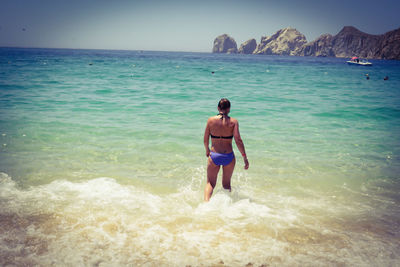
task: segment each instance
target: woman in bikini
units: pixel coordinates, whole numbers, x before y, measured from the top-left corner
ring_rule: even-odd
[[[232,143],[233,137],[238,148],[243,157],[244,163],[245,164],[244,169],[248,170],[249,164],[246,156],[244,144],[240,136],[238,121],[235,119],[228,116],[230,109],[230,103],[228,99],[224,98],[219,101],[218,106],[219,114],[208,119],[204,135],[204,144],[206,151],[206,156],[208,157],[207,176],[207,182],[204,194],[204,200],[209,201],[215,187],[218,174],[221,164],[223,169],[222,184],[224,189],[231,190],[231,185],[230,183],[236,160],[233,152]],[[209,139],[211,136],[211,151],[209,147]]]

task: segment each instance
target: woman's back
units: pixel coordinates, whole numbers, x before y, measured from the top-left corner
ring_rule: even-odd
[[[209,118],[208,123],[211,137],[212,145],[211,150],[220,153],[229,153],[233,151],[232,146],[232,140],[234,132],[235,123],[235,119],[230,117],[221,115],[217,115]]]

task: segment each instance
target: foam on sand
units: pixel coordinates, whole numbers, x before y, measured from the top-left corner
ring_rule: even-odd
[[[201,192],[192,190],[190,186],[182,187],[175,193],[161,196],[155,195],[133,186],[121,185],[111,178],[99,178],[77,183],[64,180],[58,180],[46,185],[31,187],[25,190],[20,189],[8,175],[2,173],[0,179],[0,212],[1,224],[0,253],[1,265],[13,264],[20,265],[121,265],[208,266],[222,263],[231,266],[243,266],[250,263],[256,266],[267,263],[285,265],[301,264],[313,265],[317,262],[363,265],[369,260],[384,265],[393,264],[396,260],[396,247],[385,245],[385,241],[377,239],[374,235],[366,234],[327,224],[313,223],[310,219],[318,216],[308,217],[300,211],[305,203],[297,202],[297,211],[288,205],[286,210],[276,208],[248,198],[245,191],[228,193],[217,189],[210,202],[204,203],[201,199]],[[276,199],[277,203],[292,202],[290,199],[283,200]],[[375,255],[374,259],[367,258],[366,252]]]

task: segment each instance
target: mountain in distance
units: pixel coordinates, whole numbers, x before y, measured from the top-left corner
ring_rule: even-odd
[[[259,45],[256,44],[255,39],[251,39],[242,44],[238,51],[233,38],[227,35],[222,35],[217,38],[219,43],[235,44],[234,48],[228,49],[230,53],[255,54],[278,55],[312,56],[333,57],[350,57],[357,56],[362,58],[375,59],[391,59],[400,60],[400,28],[380,35],[373,35],[365,33],[352,26],[345,26],[340,32],[335,35],[325,34],[322,35],[312,42],[307,42],[306,37],[295,29],[290,27],[279,30],[271,36],[262,36]],[[213,53],[227,53],[226,49],[219,49],[215,48],[216,41],[214,41]]]
[[[288,27],[278,31],[273,35],[269,37],[267,36],[261,37],[261,41],[258,45],[256,49],[253,53],[255,54],[278,55],[297,55],[301,49],[307,42],[306,37],[294,28]]]

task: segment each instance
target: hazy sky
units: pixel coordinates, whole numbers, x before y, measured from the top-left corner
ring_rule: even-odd
[[[214,38],[221,34],[226,33],[234,37],[238,45],[251,38],[255,38],[259,43],[261,36],[270,35],[282,28],[290,26],[295,28],[305,35],[309,42],[324,33],[336,34],[343,26],[350,25],[370,34],[381,34],[400,27],[400,0],[339,0],[335,1],[313,0],[298,1],[292,0],[273,0],[269,1],[253,0],[213,0],[185,1],[149,0],[0,0],[0,46],[39,47],[114,49],[211,52]]]

